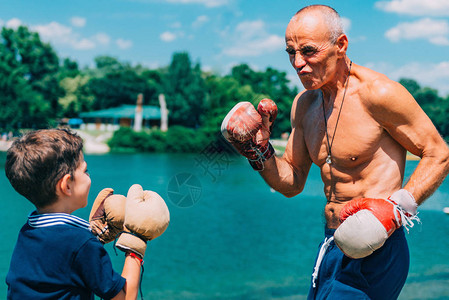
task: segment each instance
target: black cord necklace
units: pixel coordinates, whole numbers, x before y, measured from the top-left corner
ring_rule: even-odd
[[[326,163],[328,164],[332,164],[332,154],[331,149],[334,141],[335,135],[340,117],[340,116],[344,102],[345,97],[348,85],[350,74],[352,66],[352,61],[350,61],[349,72],[348,76],[346,80],[344,92],[339,112],[338,114],[336,123],[331,142],[329,141],[329,137],[327,129],[327,121],[325,112],[324,101],[324,97],[322,96],[323,115],[324,117],[325,126],[325,130],[327,141],[328,151],[328,155],[326,159]]]

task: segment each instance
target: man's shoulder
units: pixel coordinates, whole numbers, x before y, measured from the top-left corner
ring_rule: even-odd
[[[296,123],[295,119],[302,119],[303,117],[306,113],[311,105],[320,95],[320,90],[303,90],[303,91],[297,94],[293,102],[291,114],[292,123]]]
[[[381,104],[385,100],[396,94],[398,89],[402,86],[397,82],[391,79],[386,75],[373,70],[362,66],[358,66],[356,70],[355,75],[359,85],[358,90],[362,100],[367,104]]]
[[[305,109],[310,106],[310,104],[314,102],[320,95],[320,90],[304,90],[299,93],[296,96],[293,102],[293,106],[297,108]]]
[[[386,75],[366,67],[360,66],[359,65],[357,71],[356,75],[360,81],[361,83],[366,84],[372,87],[375,87],[379,85],[384,85],[389,84],[387,85],[397,84],[397,82],[391,79]]]

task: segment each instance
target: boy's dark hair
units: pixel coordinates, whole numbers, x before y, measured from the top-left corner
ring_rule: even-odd
[[[11,184],[17,192],[29,200],[38,208],[47,206],[52,204],[57,200],[56,191],[56,184],[64,175],[69,174],[73,177],[75,171],[81,163],[83,145],[83,141],[77,134],[65,129],[48,129],[34,131],[27,134],[16,140],[8,150],[5,167],[5,173]]]

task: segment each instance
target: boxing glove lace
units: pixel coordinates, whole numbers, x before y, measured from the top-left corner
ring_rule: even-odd
[[[125,209],[126,197],[122,195],[113,194],[113,189],[109,188],[104,188],[97,196],[93,204],[89,217],[90,228],[92,233],[104,244],[108,243],[114,240],[121,231],[122,233],[125,214]]]
[[[264,169],[264,162],[273,156],[275,152],[269,140],[274,121],[277,115],[277,106],[271,99],[263,99],[260,102],[256,111],[253,105],[249,102],[241,102],[235,105],[222,121],[221,131],[226,140],[241,154],[247,158],[254,170],[260,171]]]
[[[391,195],[388,199],[380,199],[366,198],[356,199],[349,202],[344,206],[340,214],[341,225],[336,230],[334,236],[334,240],[336,244],[346,256],[357,259],[370,255],[376,250],[383,246],[386,240],[390,237],[392,233],[402,225],[408,230],[407,227],[413,227],[413,220],[419,221],[417,214],[417,205],[412,195],[407,190],[399,190]]]

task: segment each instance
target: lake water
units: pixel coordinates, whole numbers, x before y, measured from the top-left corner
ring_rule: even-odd
[[[148,244],[143,281],[143,292],[146,299],[305,299],[308,291],[312,269],[318,245],[323,237],[324,220],[322,212],[325,201],[318,168],[312,167],[304,193],[291,199],[272,192],[257,173],[252,170],[244,159],[233,157],[212,157],[206,154],[190,155],[146,154],[109,155],[85,155],[92,181],[88,207],[77,211],[76,215],[87,219],[94,198],[103,187],[113,187],[116,193],[125,194],[131,184],[138,183],[145,188],[158,192],[166,201],[171,213],[171,222],[166,232],[160,237]],[[421,206],[420,213],[422,224],[415,226],[407,236],[411,254],[411,266],[406,285],[399,299],[449,299],[449,215],[443,214],[442,209],[449,204],[449,183],[447,179],[436,193]],[[4,174],[5,153],[0,153],[0,218],[4,224],[0,234],[0,299],[6,298],[6,286],[4,282],[17,234],[33,207],[12,189]],[[124,253],[118,251],[117,257],[111,245],[105,245],[111,256],[115,269],[121,273]],[[411,160],[407,165],[407,176],[416,166],[417,162]]]

